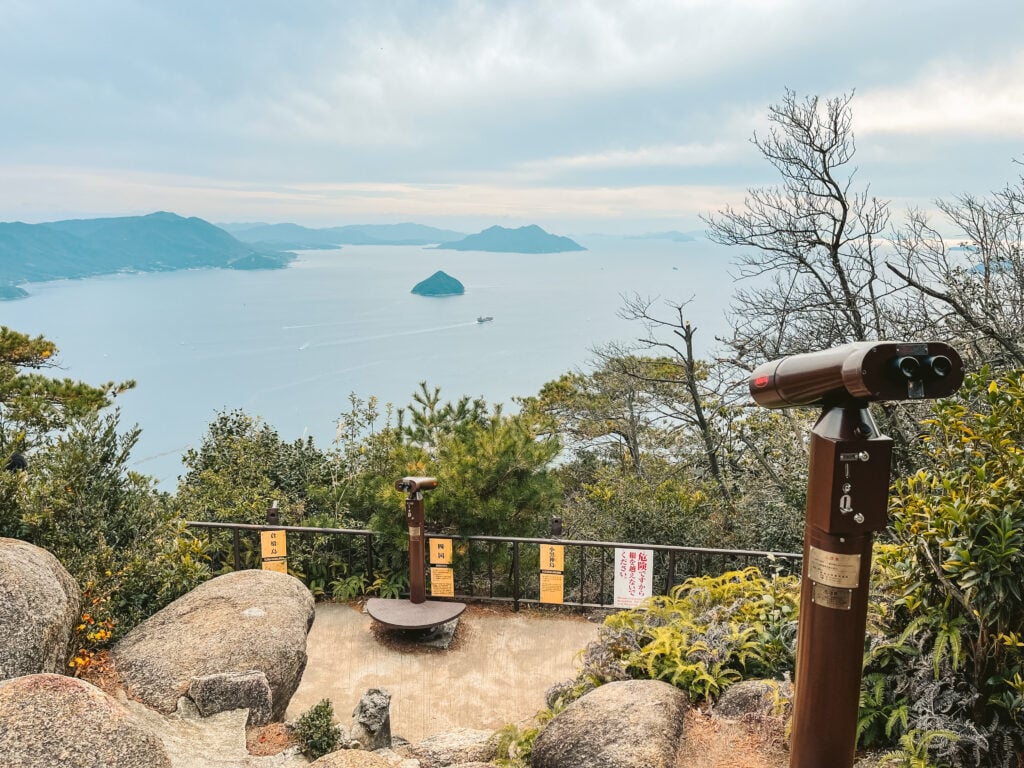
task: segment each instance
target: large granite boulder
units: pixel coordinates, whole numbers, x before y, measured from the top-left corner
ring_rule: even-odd
[[[36,674],[0,681],[0,763],[7,768],[170,768],[171,763],[163,745],[156,735],[135,721],[127,708],[94,686],[81,680],[54,674]]]
[[[628,680],[602,685],[571,704],[548,724],[533,744],[531,761],[534,768],[673,768],[682,737],[684,718],[689,706],[686,695],[667,683],[650,680]]]
[[[52,554],[43,549],[19,540],[0,537],[0,625],[5,636],[0,644],[0,680],[38,673],[65,673],[70,653],[73,628],[80,615],[80,592],[77,583]]]
[[[297,578],[264,569],[233,572],[206,582],[169,605],[132,630],[112,650],[112,660],[130,696],[163,713],[173,712],[180,697],[186,695],[194,680],[220,674],[262,672],[271,688],[273,719],[281,719],[300,680],[307,661],[306,638],[314,618],[314,601],[309,591]],[[239,700],[237,707],[249,707],[250,702]]]

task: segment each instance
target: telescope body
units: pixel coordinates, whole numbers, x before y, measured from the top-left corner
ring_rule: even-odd
[[[914,343],[896,342],[858,342],[818,352],[790,356],[763,364],[752,373],[749,382],[750,394],[758,405],[769,408],[782,408],[811,405],[829,406],[852,402],[947,398],[961,386],[964,375],[964,366],[959,352],[943,342]]]

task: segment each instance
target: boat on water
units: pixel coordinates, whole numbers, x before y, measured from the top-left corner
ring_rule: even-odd
[[[477,321],[477,323],[483,323],[492,321],[495,319],[491,316],[478,316]]]

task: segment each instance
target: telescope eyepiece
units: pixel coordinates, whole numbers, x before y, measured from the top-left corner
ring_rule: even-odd
[[[937,355],[927,358],[926,363],[931,374],[935,378],[944,378],[950,374],[953,368],[952,362],[949,357],[942,355]]]
[[[921,377],[921,364],[918,358],[911,356],[902,356],[897,358],[893,362],[893,367],[898,377],[907,380],[915,380]]]

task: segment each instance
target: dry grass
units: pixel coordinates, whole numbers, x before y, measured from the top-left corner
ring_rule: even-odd
[[[693,708],[687,715],[684,734],[685,738],[677,757],[676,768],[787,768],[789,756],[776,739],[755,722],[712,718]]]

